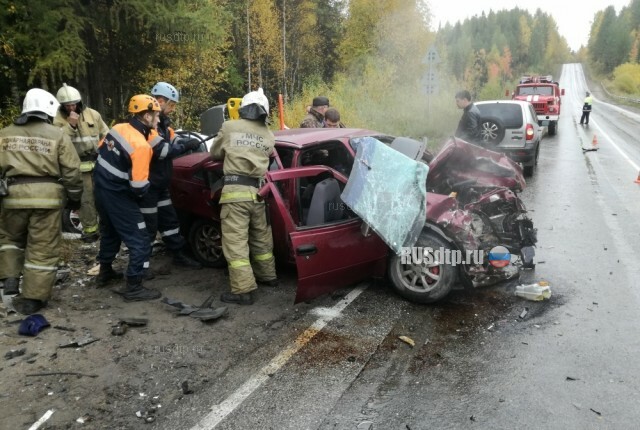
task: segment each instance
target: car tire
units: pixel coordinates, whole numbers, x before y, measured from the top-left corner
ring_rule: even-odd
[[[533,165],[527,165],[523,166],[523,173],[525,177],[532,177],[534,173],[535,168],[535,164],[531,164]]]
[[[500,119],[493,117],[483,117],[480,122],[480,134],[482,142],[486,145],[496,145],[500,143],[504,138],[505,134],[505,129],[504,125]]]
[[[82,225],[79,218],[79,211],[65,208],[62,213],[62,231],[67,233],[82,234]]]
[[[189,245],[196,260],[206,267],[221,268],[226,266],[226,261],[222,252],[221,235],[221,228],[219,223],[212,220],[198,219],[192,226],[189,231],[188,238]]]
[[[551,136],[556,135],[557,131],[557,121],[550,121],[548,127],[548,134]]]
[[[402,257],[394,254],[390,259],[389,276],[392,286],[397,294],[410,301],[420,303],[432,303],[440,300],[447,296],[452,289],[456,281],[456,268],[443,262],[435,262],[435,264],[428,264],[424,261],[420,264],[402,264]],[[436,234],[427,230],[423,230],[415,246],[437,250],[442,249],[453,249],[446,241]]]

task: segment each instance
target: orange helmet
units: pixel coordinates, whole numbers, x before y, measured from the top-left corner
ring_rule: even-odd
[[[137,113],[149,111],[160,111],[161,109],[159,104],[156,99],[148,95],[143,94],[139,94],[132,97],[129,103],[128,112],[131,113]]]

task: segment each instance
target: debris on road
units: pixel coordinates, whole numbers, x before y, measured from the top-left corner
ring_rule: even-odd
[[[575,381],[579,380],[579,378],[575,378],[570,376],[567,376],[566,379],[568,381]]]
[[[194,392],[189,387],[188,381],[183,381],[181,385],[181,387],[183,394],[188,395],[188,394],[192,394]]]
[[[39,314],[34,314],[29,316],[22,320],[19,327],[18,331],[20,335],[31,336],[35,336],[41,331],[45,328],[50,326],[49,322],[46,319],[43,315]]]
[[[99,375],[91,374],[85,374],[77,372],[45,372],[41,373],[37,373],[27,374],[25,376],[29,377],[33,377],[61,375],[71,375],[79,377],[86,377],[97,378],[98,376]]]
[[[176,300],[166,297],[163,298],[161,302],[170,306],[172,306],[178,309],[178,315],[188,315],[194,318],[200,319],[202,322],[218,319],[227,313],[227,307],[211,308],[212,303],[215,298],[212,294],[199,306],[188,305]]]
[[[522,312],[520,313],[519,317],[520,319],[524,319],[526,316],[528,312],[528,308],[524,308]]]
[[[520,285],[516,286],[515,295],[532,301],[539,301],[550,298],[551,292],[548,282],[544,281],[542,281],[532,284],[524,285]]]
[[[99,340],[98,338],[93,338],[90,333],[89,333],[84,336],[74,339],[69,342],[65,343],[59,345],[59,348],[82,347],[91,343],[95,342]]]
[[[411,346],[413,348],[415,345],[415,341],[412,339],[406,336],[400,336],[397,338]]]
[[[26,348],[22,348],[18,350],[12,350],[7,352],[4,356],[6,360],[10,360],[16,357],[22,356],[25,355],[26,351]]]
[[[592,408],[590,408],[590,410],[599,416],[603,415],[600,413],[602,412],[597,411]]]

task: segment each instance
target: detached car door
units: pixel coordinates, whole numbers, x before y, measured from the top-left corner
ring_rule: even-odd
[[[338,198],[345,185],[345,178],[332,169],[325,166],[314,166],[287,169],[267,173],[267,178],[270,189],[272,210],[272,223],[277,224],[286,230],[288,236],[289,254],[295,262],[298,276],[298,281],[295,302],[307,301],[319,296],[372,277],[380,277],[385,274],[389,250],[385,243],[375,234],[364,235],[361,230],[363,222]],[[284,182],[300,184],[300,179],[307,179],[303,183],[315,182],[311,198],[308,202],[301,197],[299,187],[295,187],[293,196],[286,204],[281,193],[282,187],[277,184]],[[278,220],[273,219],[273,208],[277,208]],[[297,211],[293,211],[292,205],[297,205]],[[296,219],[292,216],[292,212],[296,214]]]

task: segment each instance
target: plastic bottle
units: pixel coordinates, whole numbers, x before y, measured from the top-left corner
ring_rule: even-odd
[[[539,301],[550,298],[551,292],[548,282],[542,281],[533,284],[523,285],[518,285],[516,288],[515,295],[529,300],[535,301]]]

